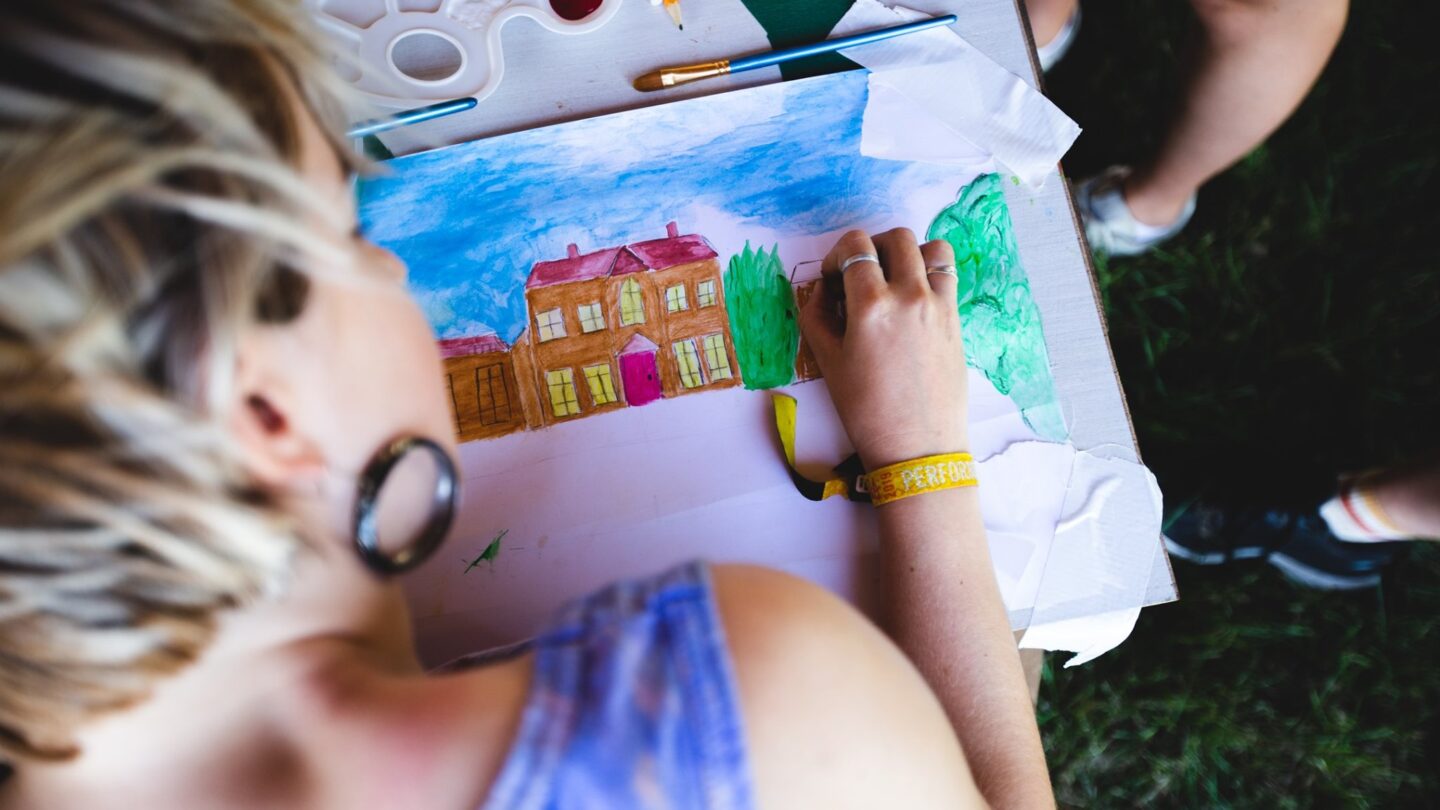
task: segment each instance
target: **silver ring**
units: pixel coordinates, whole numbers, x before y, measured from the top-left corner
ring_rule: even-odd
[[[953,265],[937,265],[939,266],[929,267],[926,270],[927,276],[933,274],[943,274],[958,278],[958,273],[957,268]]]
[[[879,266],[879,260],[877,255],[868,253],[861,253],[850,257],[844,260],[840,265],[839,271],[842,275],[854,264],[865,261],[875,262]]]

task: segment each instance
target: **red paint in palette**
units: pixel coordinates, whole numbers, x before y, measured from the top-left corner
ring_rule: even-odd
[[[585,18],[597,10],[601,4],[602,0],[550,0],[551,6],[558,15],[567,20],[575,21]]]

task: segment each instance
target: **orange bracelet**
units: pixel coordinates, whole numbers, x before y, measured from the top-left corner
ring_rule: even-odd
[[[870,495],[871,503],[877,506],[913,496],[950,489],[978,486],[975,463],[970,453],[951,453],[927,456],[886,466],[859,477],[857,489]]]

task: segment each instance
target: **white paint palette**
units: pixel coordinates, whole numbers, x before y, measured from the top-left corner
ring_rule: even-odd
[[[416,102],[464,97],[486,98],[501,84],[505,66],[500,34],[508,21],[528,18],[556,34],[582,34],[596,30],[608,22],[619,9],[621,0],[309,0],[308,7],[337,52],[337,66],[351,83],[381,105],[401,107],[414,106]]]

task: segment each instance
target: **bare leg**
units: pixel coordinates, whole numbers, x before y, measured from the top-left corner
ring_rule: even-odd
[[[1366,481],[1364,486],[1379,503],[1386,515],[1399,529],[1419,539],[1440,540],[1440,459],[1406,466],[1385,471]]]
[[[1144,223],[1161,227],[1176,220],[1191,195],[1204,183],[1249,153],[1286,120],[1311,88],[1338,41],[1348,10],[1348,0],[1192,0],[1203,30],[1180,109],[1159,152],[1148,165],[1139,166],[1124,184],[1125,200],[1136,218]],[[1038,1],[1030,0],[1032,10]]]
[[[1024,0],[1034,40],[1037,47],[1042,47],[1051,42],[1074,12],[1079,0]]]

